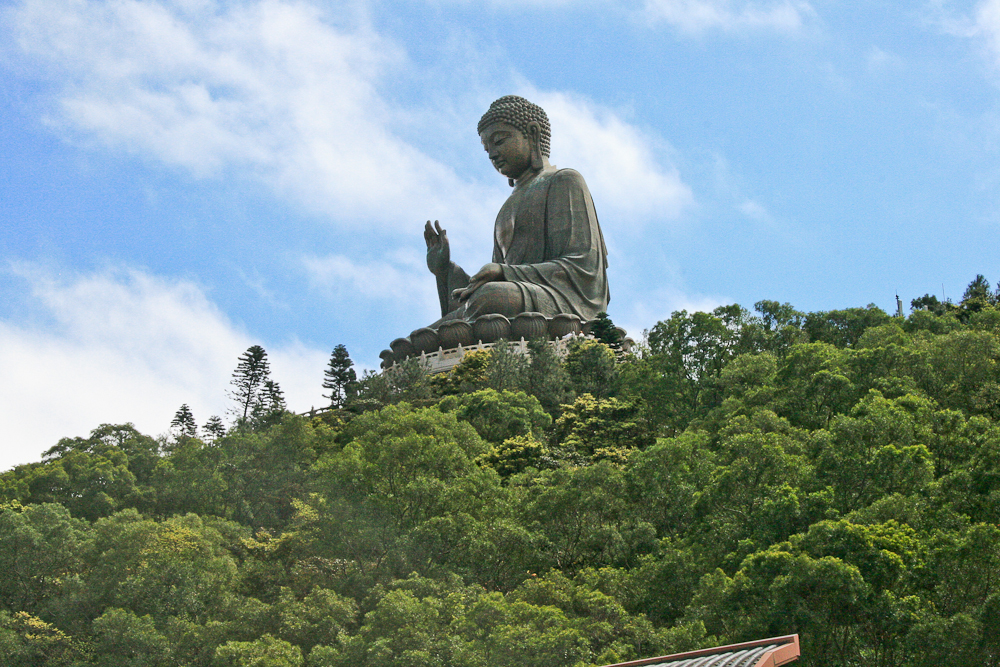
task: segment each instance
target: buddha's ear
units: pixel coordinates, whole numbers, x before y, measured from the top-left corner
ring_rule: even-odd
[[[541,129],[538,122],[532,121],[527,124],[527,134],[531,148],[531,165],[534,170],[539,170],[543,168],[543,161],[540,147]]]

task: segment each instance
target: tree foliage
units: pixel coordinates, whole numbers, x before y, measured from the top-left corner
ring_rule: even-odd
[[[892,318],[873,307],[806,313],[774,301],[759,301],[752,312],[732,304],[706,313],[678,312],[653,326],[636,354],[615,353],[602,341],[578,342],[563,360],[542,340],[468,356],[450,375],[429,379],[417,362],[363,377],[345,409],[310,419],[285,412],[279,386],[269,382],[262,348],[240,357],[238,422],[228,433],[216,417],[196,435],[192,418],[178,411],[179,438],[150,438],[128,424],[102,424],[85,437],[62,438],[37,461],[0,473],[0,647],[4,663],[16,666],[363,666],[367,665],[588,667],[796,632],[802,637],[802,667],[872,664],[881,667],[1000,665],[1000,316],[997,298],[986,279],[978,275],[957,305],[922,297],[907,318]]]
[[[356,390],[357,375],[353,367],[353,362],[350,358],[346,346],[338,344],[333,351],[324,374],[323,388],[330,392],[323,397],[330,399],[330,407],[339,408],[344,407],[347,401]]]
[[[185,402],[177,411],[170,424],[171,428],[174,430],[177,437],[187,437],[192,438],[197,436],[197,425],[189,406]]]
[[[238,404],[232,411],[239,425],[269,425],[275,423],[286,408],[283,393],[278,383],[270,378],[270,367],[266,352],[260,345],[252,345],[240,358],[230,384],[234,387],[229,396]]]

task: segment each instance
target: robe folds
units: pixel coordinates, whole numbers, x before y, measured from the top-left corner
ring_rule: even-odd
[[[497,216],[494,237],[493,262],[501,265],[505,281],[517,286],[523,295],[525,312],[539,312],[549,317],[562,313],[573,314],[585,321],[594,320],[599,312],[606,312],[610,298],[607,280],[607,253],[590,192],[581,174],[574,170],[550,167],[516,186]]]

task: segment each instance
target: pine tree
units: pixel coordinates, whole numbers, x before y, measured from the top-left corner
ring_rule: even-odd
[[[591,334],[599,341],[609,346],[613,350],[617,352],[621,349],[621,335],[612,321],[606,312],[600,312],[597,316],[591,327]]]
[[[519,350],[505,340],[501,340],[491,349],[487,369],[487,383],[490,388],[500,391],[506,390],[511,391],[522,389],[526,382],[525,375],[529,360]]]
[[[270,371],[265,349],[258,345],[253,345],[245,353],[239,357],[239,363],[232,376],[231,384],[236,388],[230,392],[230,397],[237,402],[238,406],[232,413],[240,419],[246,420],[260,399],[261,392],[269,378]]]
[[[620,385],[620,379],[614,352],[610,347],[598,340],[576,338],[570,344],[568,353],[564,362],[564,368],[570,379],[570,384],[578,396],[587,393],[600,400],[616,394]]]
[[[331,393],[322,395],[331,401],[330,405],[334,408],[340,408],[344,406],[348,397],[354,390],[357,383],[357,376],[352,366],[354,365],[348,354],[346,347],[342,344],[338,344],[334,349],[331,355],[328,366],[324,373],[323,387]]]
[[[172,429],[177,429],[177,437],[187,437],[192,438],[197,436],[197,426],[192,412],[187,404],[183,404],[177,411],[170,425]]]
[[[569,378],[552,345],[544,339],[532,339],[528,344],[530,359],[525,374],[524,381],[527,392],[537,398],[547,412],[552,413],[557,412],[562,404],[573,400],[569,386]]]
[[[263,390],[261,393],[260,401],[261,409],[268,415],[278,412],[283,412],[287,409],[283,393],[278,383],[273,380],[269,379],[265,381]]]
[[[226,428],[221,418],[217,415],[212,415],[204,425],[202,428],[205,433],[209,435],[212,441],[216,440],[226,434]]]
[[[282,390],[277,382],[267,378],[264,383],[254,404],[251,409],[249,422],[253,428],[267,427],[277,423],[286,411],[286,406]]]
[[[998,303],[997,296],[991,290],[989,281],[981,274],[977,274],[975,278],[968,286],[964,293],[960,306],[961,310],[960,317],[963,321],[967,321],[969,314],[996,307]]]

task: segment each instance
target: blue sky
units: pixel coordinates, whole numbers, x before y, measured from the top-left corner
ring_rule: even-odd
[[[84,435],[100,423],[133,421],[144,433],[163,434],[180,403],[189,403],[199,423],[227,410],[226,390],[238,356],[251,344],[263,344],[292,410],[321,405],[322,372],[333,346],[344,342],[359,367],[373,368],[387,342],[437,318],[434,282],[424,266],[422,224],[436,218],[448,229],[454,258],[472,273],[490,258],[493,218],[510,189],[483,155],[474,127],[491,100],[504,94],[519,93],[546,107],[553,125],[552,163],[578,169],[589,182],[608,245],[612,319],[637,334],[676,310],[775,299],[809,311],[875,304],[887,310],[927,292],[956,299],[977,272],[1000,281],[996,243],[1000,230],[1000,0],[895,3],[776,0],[559,0],[354,2],[158,0],[0,2],[0,420],[4,430],[0,469],[35,459],[62,436]]]

